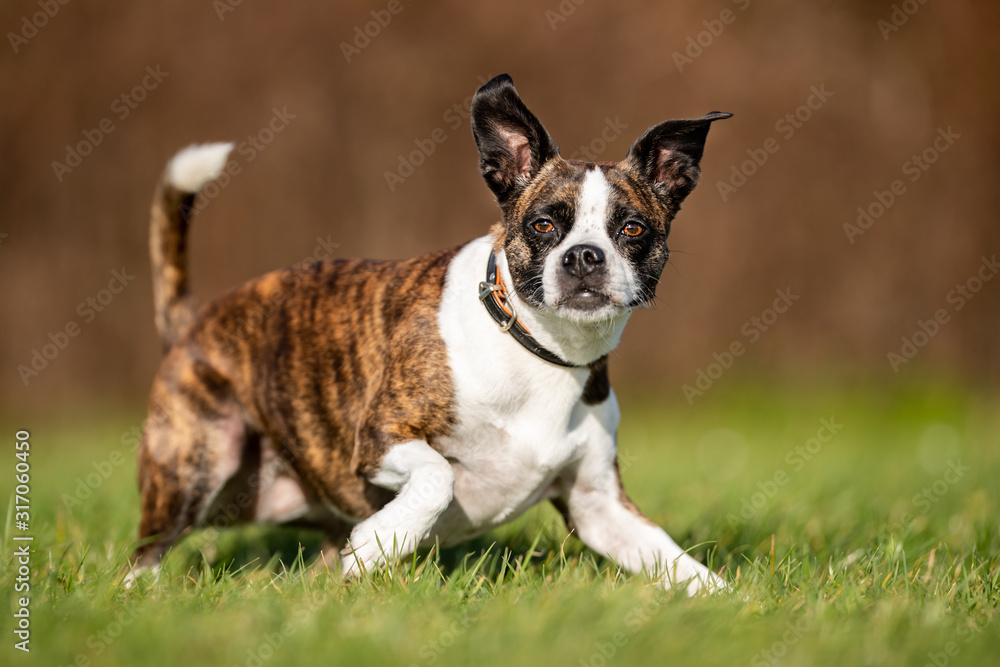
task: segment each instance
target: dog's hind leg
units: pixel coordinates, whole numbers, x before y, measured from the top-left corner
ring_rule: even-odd
[[[228,497],[223,492],[231,478],[248,475],[260,462],[260,439],[246,424],[224,378],[202,361],[192,361],[177,372],[162,373],[154,387],[150,412],[139,451],[138,479],[141,499],[140,542],[131,559],[131,567],[141,570],[155,568],[170,547],[191,529],[204,525],[220,498]],[[227,524],[254,519],[257,497],[252,496],[226,518]]]

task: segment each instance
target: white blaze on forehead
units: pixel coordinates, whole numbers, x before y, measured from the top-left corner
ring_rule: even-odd
[[[611,188],[602,171],[598,168],[594,168],[586,173],[581,186],[577,204],[577,212],[575,221],[568,238],[572,238],[575,243],[607,238],[606,224],[610,204]]]
[[[584,174],[576,204],[576,215],[568,234],[558,245],[550,251],[543,268],[542,283],[544,298],[547,305],[554,306],[565,296],[560,293],[559,280],[563,273],[562,258],[569,248],[582,244],[595,246],[604,251],[606,259],[604,267],[607,293],[618,303],[630,303],[636,291],[635,271],[621,256],[609,232],[608,225],[612,203],[612,188],[601,169],[593,168]]]

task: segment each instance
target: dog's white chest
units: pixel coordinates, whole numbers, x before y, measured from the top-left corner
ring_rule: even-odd
[[[454,500],[433,532],[445,542],[459,541],[509,520],[541,500],[553,496],[553,481],[578,460],[591,439],[590,431],[600,427],[579,400],[589,370],[559,368],[531,356],[508,335],[500,332],[477,299],[475,280],[485,268],[490,246],[486,239],[471,243],[453,261],[443,296],[439,322],[453,370],[457,423],[450,435],[434,445],[452,464],[455,474]]]
[[[454,504],[442,519],[439,535],[447,541],[464,539],[510,520],[541,500],[552,497],[556,478],[579,458],[587,442],[586,428],[573,422],[571,410],[554,415],[544,409],[549,406],[531,404],[541,399],[537,392],[529,391],[519,397],[522,403],[516,407],[479,404],[479,410],[463,415],[454,433],[439,444],[441,452],[451,461],[455,474]]]

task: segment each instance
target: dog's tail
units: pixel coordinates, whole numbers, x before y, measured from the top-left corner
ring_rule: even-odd
[[[200,145],[192,145],[180,151],[170,160],[156,189],[151,212],[150,245],[156,326],[166,352],[187,331],[194,319],[195,308],[189,291],[187,257],[187,232],[197,192],[221,174],[233,145],[232,143],[212,143]]]

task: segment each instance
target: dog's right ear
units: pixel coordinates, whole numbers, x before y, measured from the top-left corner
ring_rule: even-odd
[[[550,159],[558,156],[558,148],[539,121],[527,108],[517,94],[510,75],[502,74],[495,77],[481,87],[474,96],[471,109],[471,118],[473,133],[480,155],[480,168],[483,176],[502,208],[506,208]]]
[[[700,175],[700,163],[711,122],[732,117],[731,113],[714,111],[696,119],[667,120],[647,130],[631,147],[627,159],[646,178],[662,201],[676,212],[684,199],[698,183]]]

